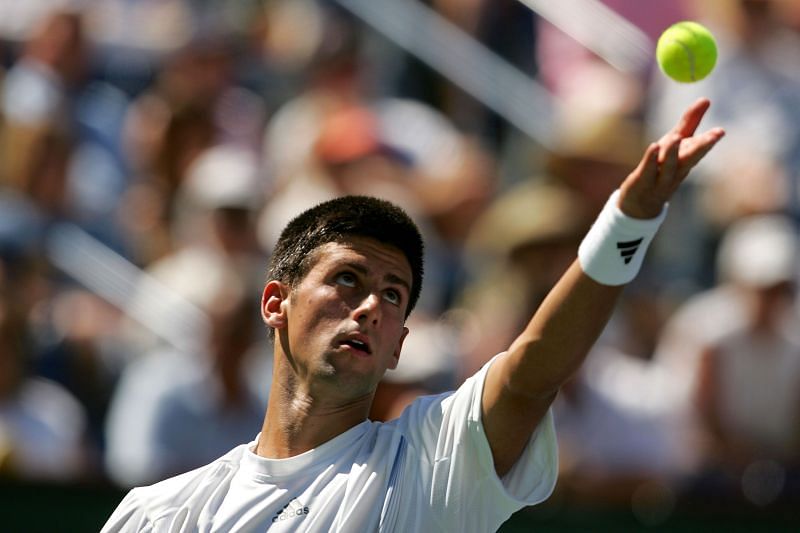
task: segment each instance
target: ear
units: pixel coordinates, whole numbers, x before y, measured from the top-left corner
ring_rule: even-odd
[[[397,345],[393,354],[393,357],[388,366],[389,369],[394,369],[398,366],[401,351],[404,341],[410,331],[407,327],[403,327],[403,331],[398,341]]]
[[[287,323],[286,306],[285,304],[288,300],[288,291],[283,283],[273,280],[267,283],[262,294],[261,307],[262,318],[265,324],[277,330],[285,327]]]

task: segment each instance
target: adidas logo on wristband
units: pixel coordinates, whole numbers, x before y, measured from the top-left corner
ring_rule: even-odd
[[[618,189],[611,196],[579,247],[578,252],[578,259],[583,272],[598,283],[611,286],[618,286],[631,282],[638,272],[647,248],[666,215],[668,208],[666,203],[658,217],[650,219],[639,219],[628,216],[618,207],[620,194]]]
[[[620,255],[623,259],[625,264],[629,264],[639,247],[643,240],[643,238],[640,238],[632,241],[619,242],[618,241],[616,245],[620,252]]]

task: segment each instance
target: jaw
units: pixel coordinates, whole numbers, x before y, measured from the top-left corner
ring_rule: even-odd
[[[325,351],[323,355],[313,361],[300,360],[276,346],[274,356],[272,384],[273,390],[280,390],[282,403],[292,405],[299,401],[301,405],[315,405],[344,406],[362,401],[366,398],[371,401],[378,383],[387,370],[379,365],[375,355],[362,353],[356,354],[352,348],[341,348]]]
[[[281,426],[299,427],[335,424],[340,417],[351,421],[355,420],[362,421],[366,419],[370,410],[377,383],[372,380],[366,380],[362,375],[357,378],[351,373],[338,372],[333,365],[324,365],[314,373],[314,379],[302,379],[292,371],[288,363],[281,364],[276,361],[269,399],[268,410],[274,409],[276,413],[280,413]]]

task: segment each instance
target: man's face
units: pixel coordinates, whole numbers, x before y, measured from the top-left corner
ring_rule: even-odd
[[[404,324],[412,280],[411,268],[403,253],[397,249],[368,238],[354,238],[348,243],[328,243],[317,249],[314,265],[302,280],[295,286],[286,302],[286,328],[276,332],[276,342],[280,342],[301,381],[306,379],[312,390],[322,384],[326,389],[350,398],[371,394],[387,369],[396,367],[403,341],[408,331]]]

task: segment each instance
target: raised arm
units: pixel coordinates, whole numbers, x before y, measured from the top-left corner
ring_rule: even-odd
[[[511,345],[506,353],[493,363],[486,378],[482,400],[484,426],[493,455],[496,471],[502,477],[518,459],[531,435],[551,404],[561,386],[575,373],[606,324],[624,285],[609,285],[597,281],[585,273],[580,260],[576,260],[551,291],[524,330]],[[689,107],[675,127],[647,148],[639,164],[620,186],[616,205],[625,216],[637,219],[652,219],[660,215],[666,203],[691,170],[725,134],[721,128],[715,128],[700,134],[694,134],[711,102],[701,99]]]

